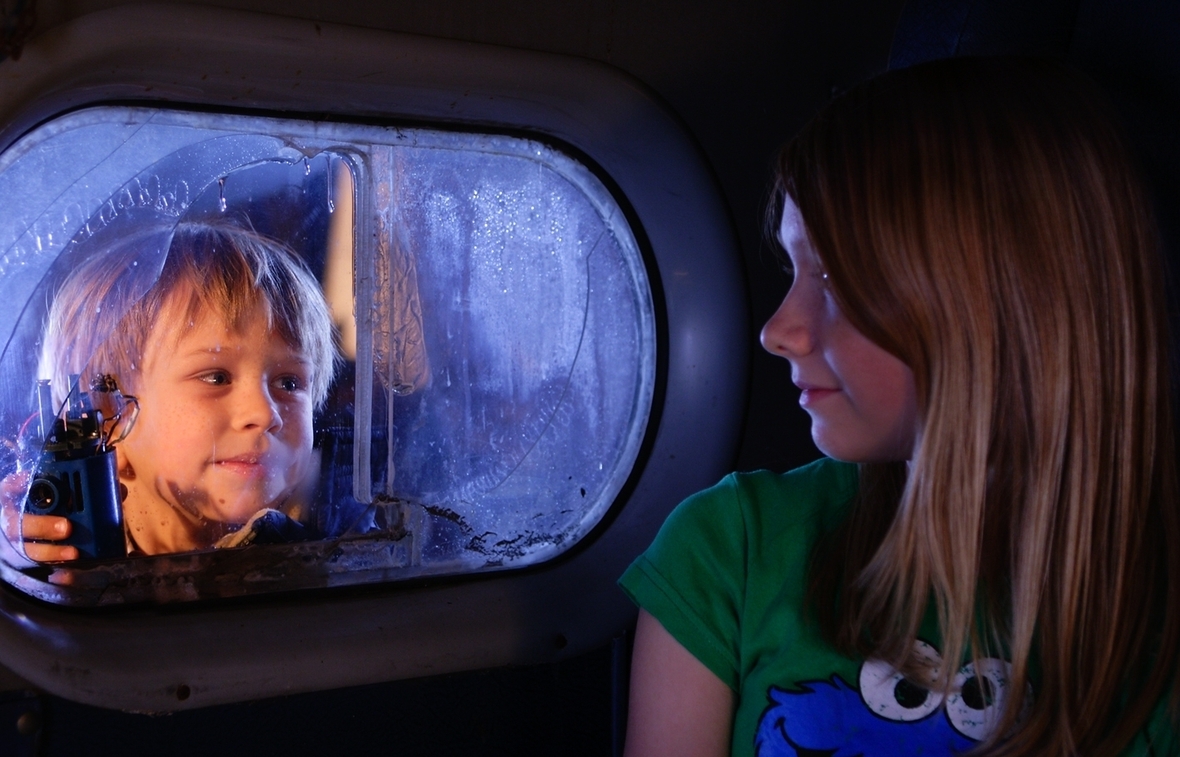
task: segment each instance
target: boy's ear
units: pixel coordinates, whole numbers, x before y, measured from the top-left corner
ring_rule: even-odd
[[[105,391],[95,391],[91,390],[88,395],[93,407],[101,413],[104,419],[110,419],[115,417],[117,410],[112,394]],[[80,387],[80,391],[84,391],[87,387]]]
[[[134,469],[130,462],[127,458],[121,446],[113,446],[117,456],[117,470],[118,478],[122,481],[134,481],[136,477]]]

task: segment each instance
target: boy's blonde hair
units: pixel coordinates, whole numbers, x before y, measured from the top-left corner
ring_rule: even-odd
[[[319,283],[296,253],[281,243],[229,222],[185,222],[176,226],[161,269],[157,247],[167,229],[145,227],[90,256],[70,272],[54,296],[44,334],[38,375],[51,381],[56,406],[64,401],[72,374],[80,375],[83,392],[97,374],[113,374],[123,392],[134,393],[148,338],[162,311],[171,307],[191,325],[213,313],[223,318],[231,330],[240,328],[242,318],[260,303],[266,306],[268,325],[288,344],[300,350],[312,364],[310,391],[317,408],[324,402],[335,371],[337,357],[330,314]]]

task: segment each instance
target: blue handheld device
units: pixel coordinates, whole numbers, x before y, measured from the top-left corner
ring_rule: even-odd
[[[116,454],[104,425],[103,413],[93,407],[88,394],[79,390],[76,377],[71,378],[72,387],[63,413],[55,418],[52,414],[48,380],[37,383],[44,442],[27,498],[26,513],[66,517],[72,524],[70,537],[58,543],[75,546],[81,559],[121,557],[127,555],[117,475]],[[102,391],[118,391],[110,377],[103,377],[91,388]]]

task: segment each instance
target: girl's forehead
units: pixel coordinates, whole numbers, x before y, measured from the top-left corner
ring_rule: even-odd
[[[781,221],[778,232],[780,244],[794,260],[797,256],[814,256],[814,254],[802,215],[792,198],[788,194],[785,198]]]

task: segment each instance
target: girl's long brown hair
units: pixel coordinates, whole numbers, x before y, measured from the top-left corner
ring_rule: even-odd
[[[1148,203],[1108,107],[1086,80],[1056,64],[1034,60],[956,59],[890,72],[832,101],[783,151],[778,168],[777,208],[786,193],[797,203],[838,302],[855,328],[913,368],[918,404],[919,436],[910,465],[863,465],[861,492],[848,520],[816,548],[810,579],[813,608],[834,643],[847,652],[886,659],[905,670],[923,616],[933,602],[943,639],[938,684],[946,689],[964,656],[1002,656],[1012,661],[1010,693],[999,727],[979,749],[986,754],[1113,754],[1128,743],[1175,681],[1180,623],[1180,524],[1163,271]]]

